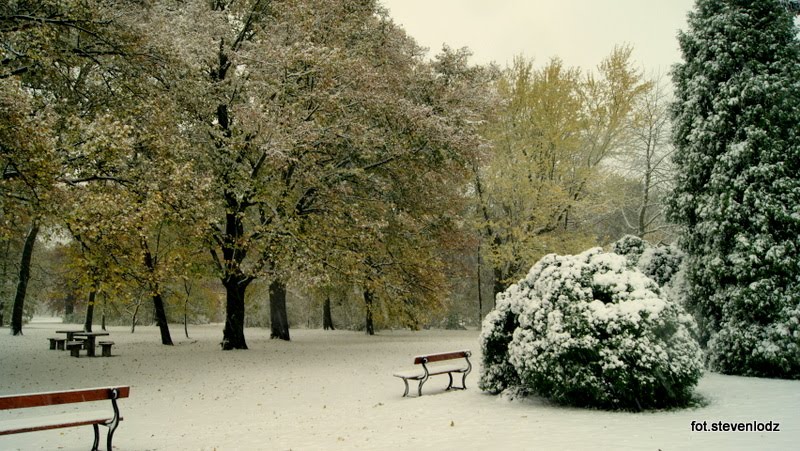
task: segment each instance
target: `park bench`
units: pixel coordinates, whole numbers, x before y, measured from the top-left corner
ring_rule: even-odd
[[[471,372],[472,366],[470,361],[471,351],[466,350],[416,356],[414,359],[414,365],[422,365],[422,369],[417,368],[413,370],[403,371],[394,373],[393,375],[402,379],[405,385],[405,390],[403,397],[408,396],[409,388],[408,380],[415,380],[419,381],[418,390],[418,396],[422,396],[422,388],[425,383],[431,376],[445,374],[449,375],[449,383],[446,390],[457,389],[461,390],[466,389],[465,383],[467,375]],[[461,387],[453,387],[453,373],[462,374],[462,383]],[[465,360],[454,363],[450,362],[445,364],[429,365],[431,363],[461,359]]]
[[[108,427],[107,442],[107,449],[111,451],[113,434],[122,418],[117,403],[118,398],[128,398],[130,389],[129,385],[119,387],[108,387],[13,395],[6,395],[0,396],[0,410],[23,409],[76,403],[111,400],[114,415],[107,411],[66,413],[36,417],[26,417],[0,421],[0,435],[6,435],[73,427],[92,425],[94,430],[94,441],[92,450],[98,450],[99,442],[99,424]]]

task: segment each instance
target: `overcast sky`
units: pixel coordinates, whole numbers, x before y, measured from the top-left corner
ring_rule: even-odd
[[[676,38],[678,29],[686,29],[686,13],[693,8],[694,0],[381,0],[392,16],[420,44],[431,49],[435,55],[444,42],[453,48],[468,47],[474,52],[473,62],[482,64],[494,61],[503,66],[510,64],[514,56],[522,54],[535,60],[535,65],[544,65],[552,56],[558,56],[568,65],[591,70],[620,43],[634,46],[634,59],[642,69],[665,72],[681,59]]]

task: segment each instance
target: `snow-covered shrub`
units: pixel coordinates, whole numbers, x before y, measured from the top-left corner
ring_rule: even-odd
[[[684,254],[674,245],[668,246],[648,246],[643,252],[637,262],[637,268],[653,280],[662,287],[670,283],[680,270],[684,259]]]
[[[643,239],[633,235],[625,235],[611,245],[611,251],[619,255],[625,256],[631,264],[636,265],[645,251],[650,245]]]
[[[499,393],[508,388],[519,385],[519,379],[515,370],[508,360],[508,346],[512,339],[514,332],[519,325],[518,320],[521,309],[523,305],[521,297],[516,294],[520,284],[512,286],[504,292],[498,295],[495,309],[486,316],[483,322],[480,338],[483,365],[478,384],[480,389],[495,394]]]
[[[484,366],[481,376],[481,388],[494,393],[510,388],[535,393],[561,403],[615,409],[659,408],[685,404],[691,399],[693,388],[702,374],[703,360],[699,346],[690,333],[694,320],[677,304],[662,298],[656,283],[629,265],[624,257],[595,248],[575,256],[547,255],[533,266],[526,278],[511,287],[499,297],[497,310],[489,314],[484,321],[481,342],[484,353]]]
[[[647,242],[637,237],[628,235],[619,240],[611,245],[612,252],[625,256],[630,266],[635,267],[652,279],[660,286],[662,296],[680,304],[685,308],[688,288],[685,272],[686,266],[685,253],[674,244],[666,246],[662,245],[651,245]]]

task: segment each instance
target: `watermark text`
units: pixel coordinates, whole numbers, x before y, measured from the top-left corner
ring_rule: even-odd
[[[691,431],[696,432],[781,432],[781,423],[774,421],[769,421],[765,422],[759,421],[740,422],[722,421],[692,421],[690,425]]]

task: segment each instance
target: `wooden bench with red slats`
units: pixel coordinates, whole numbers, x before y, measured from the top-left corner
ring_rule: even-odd
[[[461,390],[466,389],[465,383],[467,375],[471,372],[472,366],[470,361],[471,351],[467,350],[461,350],[442,353],[416,356],[414,359],[414,365],[422,365],[422,369],[418,369],[406,371],[396,372],[393,375],[402,379],[405,385],[404,398],[408,395],[409,387],[408,380],[419,380],[418,396],[422,396],[422,388],[424,384],[430,376],[445,374],[449,375],[449,384],[446,390],[457,389]],[[461,387],[453,387],[453,373],[463,374]],[[428,364],[437,362],[461,359],[465,361],[438,365],[428,365]]]
[[[28,417],[4,421],[0,421],[0,435],[5,435],[81,426],[92,425],[94,430],[94,442],[92,450],[98,450],[99,442],[99,424],[108,427],[107,442],[107,449],[111,451],[113,434],[122,418],[117,403],[117,399],[129,397],[130,386],[120,386],[118,387],[107,387],[25,394],[0,396],[0,410],[24,409],[65,404],[110,400],[112,404],[113,413],[108,411],[98,412],[82,412],[34,417]]]

